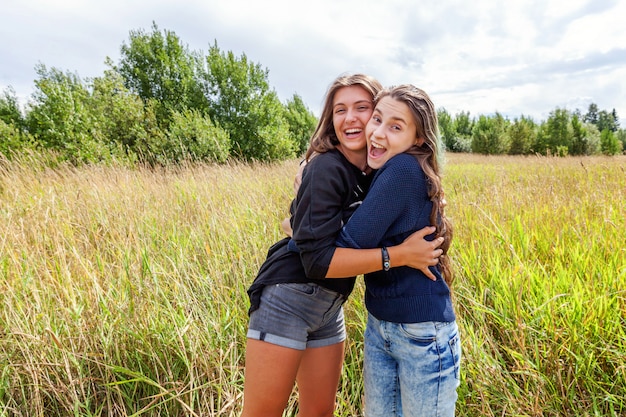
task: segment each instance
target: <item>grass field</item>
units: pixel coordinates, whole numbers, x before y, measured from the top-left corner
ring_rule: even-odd
[[[37,158],[27,157],[12,162],[0,161],[0,416],[238,416],[242,400],[244,351],[248,301],[245,293],[270,245],[281,237],[279,221],[285,216],[297,160],[276,164],[192,166],[160,171],[119,167],[47,168]],[[451,254],[457,271],[454,292],[464,354],[457,416],[626,416],[626,158],[493,157],[449,154],[444,177],[449,211],[456,233]],[[361,416],[361,350],[365,314],[360,283],[346,306],[349,339],[336,416]],[[295,393],[286,415],[295,415],[297,405]]]

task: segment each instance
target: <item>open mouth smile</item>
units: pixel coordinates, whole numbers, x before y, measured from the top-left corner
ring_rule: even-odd
[[[384,154],[387,150],[385,147],[376,142],[372,141],[370,143],[369,155],[374,158],[377,158]]]

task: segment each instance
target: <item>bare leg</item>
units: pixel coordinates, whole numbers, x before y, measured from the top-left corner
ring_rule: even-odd
[[[244,391],[244,400],[242,417],[281,417],[286,406],[293,388],[300,363],[305,351],[288,348],[253,339],[247,339]]]
[[[337,392],[344,356],[344,341],[330,346],[306,349],[302,357],[297,375],[297,380],[299,396],[299,410],[298,417],[333,417]]]

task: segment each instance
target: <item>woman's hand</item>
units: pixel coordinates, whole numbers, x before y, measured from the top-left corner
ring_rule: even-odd
[[[287,217],[281,222],[281,227],[284,233],[291,238],[293,234],[293,232],[290,223],[290,219],[291,218]]]
[[[439,261],[439,257],[444,251],[438,248],[444,242],[444,238],[442,237],[429,241],[425,240],[425,236],[429,235],[435,232],[436,228],[428,226],[416,232],[411,235],[401,244],[394,247],[400,250],[401,264],[407,266],[420,270],[429,278],[433,281],[437,279],[428,267],[437,265]],[[400,266],[391,258],[392,266]]]

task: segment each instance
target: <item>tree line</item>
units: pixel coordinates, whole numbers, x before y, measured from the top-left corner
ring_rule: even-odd
[[[294,157],[303,153],[318,120],[297,94],[283,104],[268,83],[268,71],[257,64],[249,61],[245,54],[237,57],[231,52],[222,52],[215,41],[206,54],[188,49],[174,32],[160,29],[153,22],[152,31],[136,30],[130,32],[129,40],[121,46],[121,57],[117,64],[107,57],[104,75],[83,81],[77,74],[38,64],[35,69],[38,76],[32,98],[23,112],[12,88],[7,88],[0,100],[0,152],[9,155],[28,149],[53,151],[62,159],[75,163],[88,163],[118,159],[155,164],[166,164],[185,160],[223,162],[229,159],[270,161]]]
[[[90,79],[81,79],[78,74],[37,64],[34,93],[25,107],[20,106],[14,90],[9,86],[0,98],[0,153],[10,157],[24,151],[50,151],[59,159],[76,164],[118,160],[153,165],[192,161],[224,162],[230,159],[270,161],[300,156],[305,150],[318,120],[296,93],[283,104],[268,82],[268,71],[245,56],[221,51],[216,40],[207,53],[189,50],[172,30],[160,30],[154,22],[150,31],[131,30],[128,41],[122,44],[120,58],[116,63],[107,57],[104,75]],[[556,108],[545,122],[537,123],[525,116],[511,121],[499,114],[472,118],[466,111],[453,116],[444,109],[438,109],[441,136],[448,151],[493,154],[524,154],[535,153],[560,155],[617,154],[626,148],[626,134],[620,127],[616,112],[600,111],[593,103],[586,114]]]
[[[468,112],[461,112],[452,117],[444,108],[438,110],[440,132],[447,149],[454,152],[471,152],[483,154],[504,154],[519,155],[536,154],[561,156],[572,155],[592,155],[597,154],[612,155],[621,154],[626,148],[626,130],[620,128],[619,119],[615,109],[610,112],[598,109],[597,104],[591,103],[585,115],[578,109],[572,111],[562,108],[557,108],[550,113],[547,120],[537,123],[532,118],[523,116],[510,120],[497,112],[493,115],[481,115],[476,118],[471,118]]]

